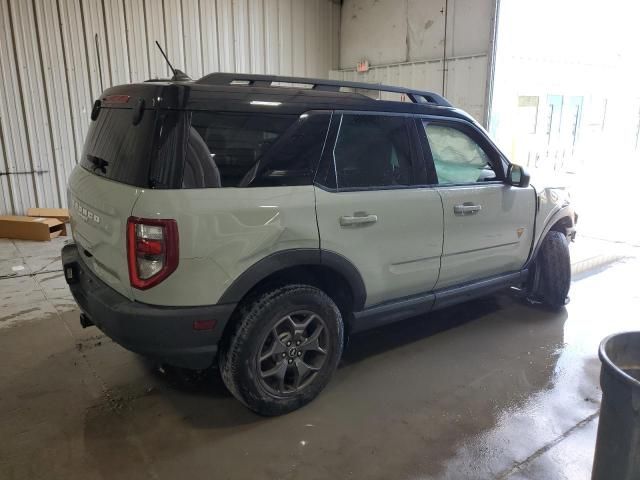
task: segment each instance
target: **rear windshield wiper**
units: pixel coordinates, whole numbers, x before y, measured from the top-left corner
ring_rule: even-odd
[[[90,155],[87,155],[87,159],[94,165],[93,171],[99,170],[102,174],[107,174],[106,169],[109,164],[110,163],[102,158]]]

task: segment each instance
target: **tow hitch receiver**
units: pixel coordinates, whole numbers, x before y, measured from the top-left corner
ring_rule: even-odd
[[[73,262],[64,265],[64,274],[67,284],[74,284],[79,281],[78,268],[77,263]]]

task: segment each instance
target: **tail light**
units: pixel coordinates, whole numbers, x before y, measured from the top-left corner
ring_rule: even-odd
[[[171,219],[148,219],[129,217],[127,224],[127,251],[130,282],[133,287],[143,290],[158,284],[170,275],[178,266],[179,239],[176,221]]]

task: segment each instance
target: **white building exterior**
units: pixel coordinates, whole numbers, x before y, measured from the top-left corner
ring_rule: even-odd
[[[66,205],[66,179],[78,160],[89,121],[89,115],[94,99],[108,86],[170,75],[166,65],[154,43],[156,39],[164,46],[173,64],[195,78],[214,71],[227,71],[327,77],[329,70],[338,66],[340,3],[328,0],[0,0],[0,214],[24,214],[28,207],[57,207]]]

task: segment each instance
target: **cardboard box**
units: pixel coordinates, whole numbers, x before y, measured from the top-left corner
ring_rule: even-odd
[[[66,237],[66,227],[65,223],[55,218],[20,216],[0,216],[0,237],[7,238],[44,241],[48,241],[61,235]]]
[[[27,216],[32,217],[36,217],[55,218],[65,223],[68,223],[70,218],[68,209],[60,208],[29,208],[27,211]]]

